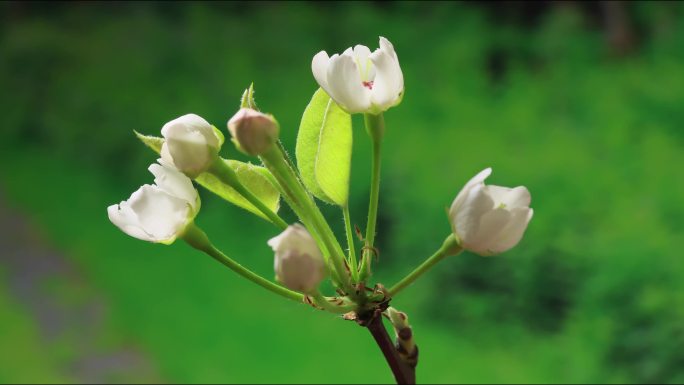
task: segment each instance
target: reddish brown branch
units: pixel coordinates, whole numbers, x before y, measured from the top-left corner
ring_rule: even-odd
[[[416,384],[415,368],[410,366],[404,361],[400,357],[398,352],[384,325],[380,314],[376,313],[368,322],[366,326],[372,335],[382,352],[395,377],[397,384]]]

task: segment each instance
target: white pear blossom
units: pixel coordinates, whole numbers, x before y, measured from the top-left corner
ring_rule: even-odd
[[[273,117],[250,108],[241,108],[227,123],[228,129],[234,141],[239,148],[247,154],[255,156],[260,155],[269,150],[278,139],[279,131],[279,126]]]
[[[397,55],[392,44],[385,37],[380,37],[379,44],[380,48],[371,53],[368,47],[361,45],[346,49],[341,55],[335,54],[330,58],[326,52],[322,51],[315,55],[312,61],[312,71],[315,78],[318,83],[336,103],[350,113],[377,113],[382,112],[400,103],[404,92],[404,81]]]
[[[530,194],[526,187],[522,186],[510,188],[484,184],[485,179],[492,173],[491,168],[487,168],[479,173],[469,181],[459,193],[453,202],[449,211],[449,217],[454,233],[460,240],[463,248],[481,255],[491,255],[504,252],[515,246],[521,239],[533,214],[533,210],[529,207],[531,199]]]
[[[268,244],[275,251],[275,260],[274,267],[277,280],[290,289],[305,293],[310,293],[317,288],[320,283],[326,276],[326,269],[323,256],[314,239],[304,227],[299,224],[289,226],[279,235],[269,240]]]
[[[109,206],[107,210],[110,221],[128,235],[149,242],[169,244],[184,233],[187,226],[192,223],[201,206],[197,190],[193,186],[191,180],[182,173],[159,159],[159,164],[152,164],[148,169],[155,177],[155,185],[144,185],[132,194],[129,199],[118,204]]]
[[[165,140],[162,146],[161,155],[166,162],[174,166],[189,177],[194,178],[209,168],[216,158],[222,141],[216,129],[203,118],[194,114],[186,114],[165,124],[160,131]]]

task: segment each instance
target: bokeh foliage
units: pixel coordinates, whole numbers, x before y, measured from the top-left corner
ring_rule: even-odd
[[[375,270],[377,280],[391,285],[435,249],[450,229],[444,211],[463,184],[481,168],[493,166],[490,183],[512,186],[524,183],[532,193],[535,216],[521,245],[501,257],[483,258],[467,254],[446,261],[393,302],[410,315],[421,351],[419,382],[684,382],[684,266],[676,241],[684,239],[684,108],[684,7],[678,3],[630,3],[627,9],[636,38],[631,51],[621,55],[612,52],[598,10],[571,3],[547,6],[532,21],[516,15],[514,7],[493,11],[491,4],[403,3],[385,3],[74,4],[40,5],[0,4],[0,106],[0,181],[4,198],[27,214],[44,242],[77,266],[88,283],[59,297],[65,302],[94,291],[107,305],[101,346],[132,345],[147,355],[159,373],[142,378],[120,372],[115,379],[132,381],[211,382],[332,382],[390,381],[390,374],[367,333],[354,325],[275,298],[180,243],[167,248],[127,238],[106,220],[105,208],[152,179],[145,169],[155,157],[134,138],[132,130],[154,135],[166,121],[192,111],[221,128],[238,107],[240,93],[254,80],[258,105],[279,119],[284,145],[293,153],[300,115],[317,87],[310,72],[310,59],[320,49],[336,52],[358,42],[375,48],[378,34],[388,37],[396,47],[407,82],[404,103],[388,112],[378,239],[381,255]],[[0,381],[78,380],[79,373],[69,366],[82,352],[65,340],[47,339],[36,327],[31,309],[12,297],[10,284],[0,286],[0,338],[11,343],[0,343]],[[203,205],[198,221],[227,253],[266,276],[272,276],[272,255],[264,242],[278,231],[264,222],[202,191]],[[360,119],[355,119],[350,205],[354,222],[364,227],[371,152]],[[326,205],[326,214],[341,231],[341,213]],[[227,142],[223,156],[249,161]],[[0,262],[0,283],[11,281],[11,271]],[[54,287],[72,287],[68,279],[56,280],[47,291],[54,297]]]

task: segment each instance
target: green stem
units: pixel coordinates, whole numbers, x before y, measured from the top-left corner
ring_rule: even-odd
[[[307,215],[296,200],[295,195],[281,177],[277,178],[272,171],[266,175],[269,180],[278,190],[285,201],[292,209],[300,220],[307,228],[316,241],[325,256],[326,262],[331,260],[330,253],[327,248],[318,231],[313,225]],[[331,278],[340,287],[342,281],[339,276],[337,271],[334,266],[330,266]],[[277,143],[285,158],[287,164],[290,169],[294,167],[290,159],[287,155],[279,140]]]
[[[437,251],[418,267],[403,279],[389,289],[389,295],[392,297],[408,286],[437,263],[446,257],[456,255],[462,251],[458,241],[453,234],[448,236],[442,245]]]
[[[372,140],[372,168],[370,197],[365,239],[365,245],[363,253],[361,269],[361,281],[365,281],[371,275],[371,261],[374,254],[374,243],[376,232],[377,215],[379,198],[381,162],[381,144],[385,129],[384,118],[382,114],[375,115],[371,114],[365,114],[364,118],[366,129]]]
[[[266,279],[246,268],[224,254],[213,245],[207,237],[206,233],[193,223],[188,226],[183,238],[189,245],[196,249],[205,253],[243,277],[272,292],[288,299],[300,302],[304,301],[304,295],[276,284]]]
[[[358,280],[358,264],[356,254],[353,231],[351,221],[348,204],[342,207],[346,232],[348,248],[349,250],[349,263],[353,280],[356,281]]]
[[[307,192],[297,177],[293,169],[289,166],[281,149],[277,146],[273,146],[271,150],[261,155],[262,160],[266,166],[274,175],[285,192],[289,195],[290,200],[294,205],[293,209],[297,212],[305,223],[310,223],[313,228],[318,234],[324,244],[325,248],[329,251],[332,262],[343,289],[348,293],[352,294],[355,292],[351,285],[350,278],[344,263],[345,257],[340,245],[322,214],[311,197]]]
[[[315,304],[325,310],[335,314],[342,314],[347,313],[355,309],[355,305],[351,304],[352,305],[335,305],[329,302],[329,300],[320,293],[317,289],[315,292],[311,294],[314,300]]]
[[[221,158],[218,158],[212,165],[209,171],[223,182],[231,187],[253,205],[269,219],[273,223],[280,228],[284,230],[288,227],[287,223],[275,213],[271,210],[257,197],[241,183],[240,183],[234,170],[229,167]]]

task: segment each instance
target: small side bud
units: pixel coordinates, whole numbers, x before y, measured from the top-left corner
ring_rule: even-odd
[[[402,359],[409,365],[413,367],[417,366],[418,356],[418,348],[414,341],[412,329],[408,321],[408,316],[404,313],[392,307],[388,307],[385,313],[394,327],[396,339],[396,349]]]
[[[277,140],[279,135],[279,126],[277,122],[271,115],[267,115],[250,108],[241,108],[228,122],[227,126],[233,141],[240,150],[248,155],[257,156],[262,154],[270,150]]]
[[[272,247],[275,253],[274,267],[277,280],[289,289],[308,294],[314,292],[327,274],[324,258],[314,239],[303,226],[296,224],[290,226],[279,235],[269,240],[268,245]]]
[[[399,311],[392,307],[386,309],[386,313],[395,329],[399,329],[410,328],[410,326],[408,323],[408,319],[407,315],[403,312]]]

